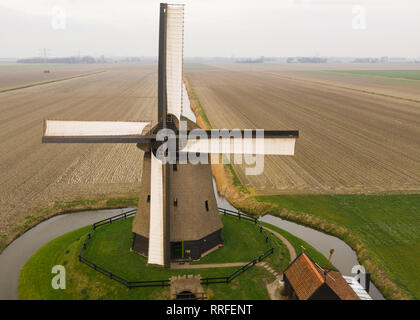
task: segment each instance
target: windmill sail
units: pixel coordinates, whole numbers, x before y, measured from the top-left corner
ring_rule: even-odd
[[[267,155],[294,155],[295,139],[291,138],[286,139],[282,138],[272,139],[260,139],[259,141],[255,138],[241,138],[231,139],[227,138],[205,139],[191,139],[189,138],[186,146],[182,150],[182,152],[217,154],[244,154]]]
[[[150,211],[149,249],[148,250],[148,263],[151,264],[164,265],[164,245],[165,247],[164,238],[164,201],[163,178],[163,167],[162,162],[151,153],[151,188]]]
[[[183,80],[182,81],[183,65],[184,26],[184,5],[167,5],[166,18],[166,83],[167,105],[167,113],[173,114],[179,119],[182,112]]]
[[[267,155],[294,155],[295,146],[295,142],[298,135],[298,131],[269,131],[265,134],[252,130],[245,132],[238,130],[230,137],[218,136],[220,132],[216,130],[208,130],[204,135],[198,134],[199,137],[189,137],[182,152],[218,154],[244,154]]]
[[[141,138],[144,130],[151,122],[128,122],[106,121],[64,121],[46,120],[44,123],[44,127],[43,142],[125,142],[130,142],[132,138]]]

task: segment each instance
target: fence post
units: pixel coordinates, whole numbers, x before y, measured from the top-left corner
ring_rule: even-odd
[[[238,211],[238,217],[239,221],[241,217],[241,214],[239,210]]]

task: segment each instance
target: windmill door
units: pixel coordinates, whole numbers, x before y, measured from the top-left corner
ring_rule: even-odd
[[[182,242],[172,242],[171,245],[171,260],[182,259],[183,259],[183,247]]]

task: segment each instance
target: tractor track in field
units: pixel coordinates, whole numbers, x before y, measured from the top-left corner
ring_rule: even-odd
[[[16,87],[4,89],[0,90],[0,93],[4,93],[12,91],[34,87],[53,83],[58,82],[65,81],[78,78],[90,76],[101,73],[105,72],[108,70],[104,70],[100,71],[96,71],[91,73],[82,74],[74,76],[63,78],[56,79],[40,82],[32,83]]]

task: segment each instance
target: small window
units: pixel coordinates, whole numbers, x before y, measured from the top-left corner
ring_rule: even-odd
[[[177,207],[178,201],[176,197],[174,200],[174,207]]]
[[[208,200],[207,201],[206,199],[205,204],[206,211],[209,211],[209,207]]]
[[[150,195],[148,195],[147,197],[147,201],[149,204],[150,200]]]
[[[173,171],[177,171],[177,164],[173,164]]]

